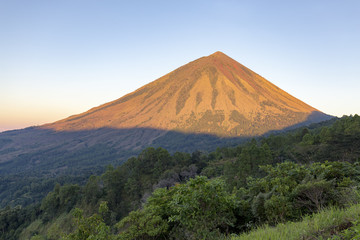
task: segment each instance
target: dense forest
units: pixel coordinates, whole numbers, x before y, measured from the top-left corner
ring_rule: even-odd
[[[224,239],[231,238],[265,225],[274,226],[280,223],[299,221],[303,218],[332,207],[344,209],[360,202],[360,193],[358,189],[360,182],[360,117],[356,115],[331,120],[286,133],[259,138],[234,147],[223,147],[209,153],[197,151],[191,154],[180,152],[172,154],[162,148],[147,148],[136,157],[129,158],[124,164],[116,167],[110,166],[100,175],[95,174],[86,179],[74,179],[59,180],[51,192],[42,200],[29,205],[7,206],[0,210],[0,239],[133,239]],[[39,188],[45,188],[49,182],[34,179],[34,192]],[[353,223],[349,229],[348,236],[354,237],[357,224]]]

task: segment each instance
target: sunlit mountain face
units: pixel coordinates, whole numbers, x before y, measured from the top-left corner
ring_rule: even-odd
[[[326,120],[332,117],[321,112],[290,95],[254,72],[222,53],[217,52],[209,56],[200,58],[181,67],[127,95],[83,113],[47,125],[0,133],[0,174],[30,174],[52,176],[60,174],[89,174],[100,170],[108,164],[120,164],[131,156],[135,156],[147,147],[163,147],[173,154],[177,151],[187,152],[202,151],[210,151],[223,146],[233,146],[246,141],[250,138]]]
[[[177,69],[125,96],[85,112],[42,127],[59,131],[74,131],[91,130],[101,128],[126,129],[141,128],[148,128],[166,131],[170,130],[185,133],[192,133],[209,134],[220,137],[242,137],[257,136],[273,130],[279,130],[306,122],[316,122],[328,119],[328,115],[324,114],[287,93],[262,77],[221,52],[217,52],[209,56],[200,58]]]

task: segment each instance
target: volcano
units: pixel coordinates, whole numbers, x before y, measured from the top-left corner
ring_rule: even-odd
[[[217,52],[212,55],[195,60],[132,92],[116,100],[91,109],[85,112],[47,125],[0,133],[0,174],[34,174],[38,173],[52,175],[78,171],[91,172],[108,164],[118,164],[139,153],[146,147],[162,147],[173,153],[177,151],[187,152],[202,151],[211,151],[219,147],[236,145],[253,137],[264,135],[330,119],[331,117],[295,98],[257,74],[221,52]]]
[[[208,134],[220,137],[252,137],[261,135],[270,131],[286,129],[290,127],[329,119],[329,116],[308,105],[279,88],[256,73],[221,52],[217,52],[212,55],[195,60],[142,87],[137,90],[114,101],[107,103],[80,114],[42,127],[59,131],[73,131],[90,130],[102,128],[123,129],[145,128],[185,133]]]

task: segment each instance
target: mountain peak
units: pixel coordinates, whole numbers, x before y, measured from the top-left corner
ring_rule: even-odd
[[[306,121],[311,114],[318,111],[314,108],[293,97],[254,72],[223,53],[219,51],[191,62],[121,98],[92,109],[82,114],[76,115],[46,126],[58,130],[85,130],[104,127],[124,129],[135,128],[148,128],[166,130],[174,130],[189,133],[205,133],[224,137],[235,136],[253,136],[260,135],[273,130],[280,130]]]
[[[224,56],[229,57],[227,55],[220,51],[217,51],[212,54],[208,56],[222,57]]]
[[[230,61],[237,62],[231,58],[227,55],[220,51],[218,51],[208,56],[204,57],[204,59],[211,60],[209,61],[214,60],[221,62],[228,62]]]

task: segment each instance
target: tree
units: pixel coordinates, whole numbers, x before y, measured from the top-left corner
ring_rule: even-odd
[[[233,227],[236,220],[234,212],[237,205],[235,196],[230,194],[225,191],[225,185],[223,181],[219,179],[209,180],[205,177],[198,177],[189,180],[186,184],[184,184],[177,186],[177,190],[169,203],[170,207],[173,212],[173,215],[169,217],[170,222],[176,223],[176,227],[173,229],[173,233],[178,237],[185,239],[214,239],[220,236],[221,232],[228,233],[230,227]]]
[[[186,184],[179,184],[169,189],[157,189],[154,193],[148,200],[143,209],[130,213],[128,217],[124,218],[118,225],[121,230],[121,239],[167,239],[171,238],[180,239],[218,239],[223,233],[229,233],[237,221],[236,214],[239,204],[234,194],[226,193],[224,181],[219,179],[209,180],[203,176],[190,179]]]
[[[73,213],[75,220],[76,230],[72,233],[65,236],[64,239],[65,240],[115,240],[115,236],[111,234],[110,227],[105,224],[103,220],[102,214],[105,214],[109,210],[106,202],[102,202],[100,205],[98,214],[95,214],[87,218],[83,216],[83,210],[76,208]]]
[[[334,195],[332,190],[334,186],[330,181],[321,180],[319,181],[313,181],[304,183],[299,185],[294,189],[295,199],[295,205],[298,207],[303,207],[307,208],[310,212],[314,212],[319,211],[332,199],[331,195]]]

